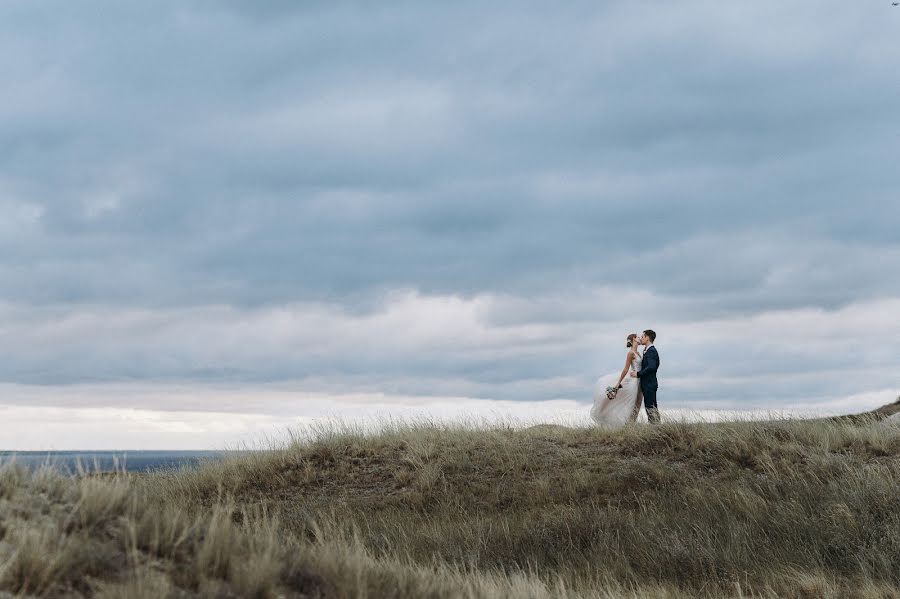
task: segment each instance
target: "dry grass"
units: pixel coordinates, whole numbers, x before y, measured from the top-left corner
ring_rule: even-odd
[[[0,468],[0,594],[58,597],[686,597],[900,597],[900,429],[869,417],[810,421],[730,422],[714,424],[668,423],[658,427],[635,426],[611,433],[595,429],[539,426],[523,431],[501,426],[488,430],[429,422],[397,423],[374,435],[344,425],[318,430],[310,440],[210,463],[196,469],[137,476],[63,476],[46,469],[33,474],[12,462]]]

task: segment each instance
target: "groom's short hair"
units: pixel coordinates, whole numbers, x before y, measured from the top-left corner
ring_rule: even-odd
[[[651,339],[651,342],[655,342],[656,337],[656,333],[652,330],[645,330],[644,333],[647,336]]]

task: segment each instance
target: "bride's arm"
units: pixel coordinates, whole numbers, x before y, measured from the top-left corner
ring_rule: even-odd
[[[624,379],[628,372],[631,364],[632,358],[632,352],[630,350],[626,357],[626,361],[623,369],[621,372],[617,382],[615,386],[618,388],[621,384],[622,380]]]

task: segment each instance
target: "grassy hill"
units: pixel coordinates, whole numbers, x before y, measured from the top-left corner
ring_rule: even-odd
[[[0,593],[58,597],[616,597],[749,596],[784,597],[900,597],[900,423],[887,417],[900,411],[900,401],[868,415],[807,421],[668,423],[658,427],[634,426],[616,432],[548,426],[483,430],[428,422],[400,423],[372,436],[344,426],[318,430],[314,439],[189,470],[156,474],[64,477],[46,469],[33,474],[13,463],[0,468]]]

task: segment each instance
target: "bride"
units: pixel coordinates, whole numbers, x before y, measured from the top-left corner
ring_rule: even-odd
[[[595,385],[593,396],[594,403],[590,413],[592,419],[599,425],[603,427],[616,427],[635,422],[640,412],[641,403],[643,399],[638,378],[630,376],[630,371],[636,371],[640,369],[642,354],[639,350],[636,340],[637,334],[629,334],[626,340],[628,351],[623,369],[618,375],[610,374],[600,378]],[[606,391],[607,387],[616,387],[618,391],[613,399],[608,399]]]

